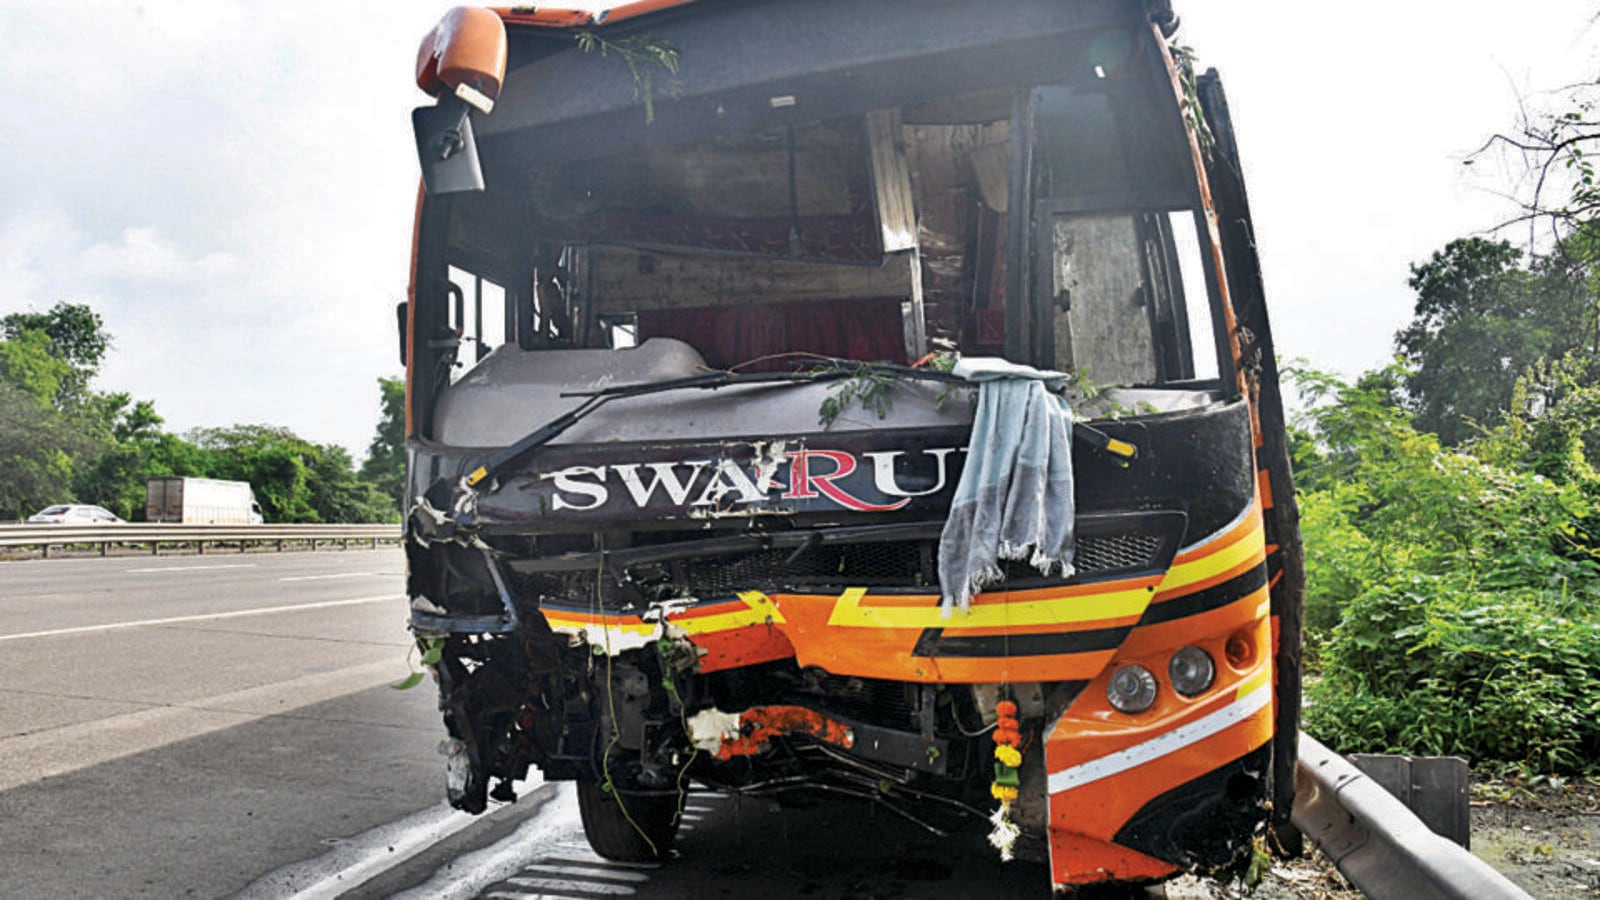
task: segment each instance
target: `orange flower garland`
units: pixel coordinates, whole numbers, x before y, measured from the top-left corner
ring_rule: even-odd
[[[1021,829],[1010,820],[1010,806],[1019,796],[1020,784],[1019,769],[1022,763],[1020,722],[1017,718],[1018,708],[1013,701],[1003,700],[996,704],[997,723],[992,735],[995,746],[995,775],[990,794],[1001,804],[989,820],[995,826],[989,837],[989,842],[999,850],[1002,861],[1010,861],[1013,857],[1013,849]]]

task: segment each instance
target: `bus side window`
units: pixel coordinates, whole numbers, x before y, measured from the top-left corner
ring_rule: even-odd
[[[451,378],[452,382],[486,356],[493,349],[505,343],[508,332],[514,332],[516,326],[506,321],[516,313],[507,302],[507,294],[504,287],[470,271],[453,266],[449,267],[449,280],[461,293],[461,300],[450,304],[448,324],[450,330],[458,335],[461,343]]]

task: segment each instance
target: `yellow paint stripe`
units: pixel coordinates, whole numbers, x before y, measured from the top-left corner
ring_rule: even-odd
[[[949,630],[1080,623],[1142,615],[1153,595],[1148,588],[1125,589],[1096,594],[1071,596],[1031,601],[975,604],[965,611],[956,610],[947,615],[937,602],[925,607],[878,607],[860,605],[868,590],[861,588],[850,588],[841,595],[828,622],[829,626],[846,627],[913,629],[941,628]]]
[[[1238,684],[1234,697],[1235,701],[1242,699],[1252,691],[1268,682],[1271,674],[1271,667],[1263,666],[1255,674]]]
[[[545,619],[552,629],[574,629],[603,628],[610,633],[642,635],[652,634],[659,630],[657,624],[641,622],[636,619],[629,621],[612,617],[597,617],[593,618],[555,614],[545,611]]]
[[[738,598],[746,604],[745,609],[719,614],[679,618],[669,615],[668,621],[688,634],[703,634],[771,623],[782,625],[786,623],[779,609],[766,594],[757,591],[748,591],[739,593]]]
[[[1172,567],[1157,587],[1157,595],[1172,592],[1206,580],[1252,560],[1257,561],[1265,558],[1264,531],[1257,517],[1255,527],[1245,536],[1216,552]]]

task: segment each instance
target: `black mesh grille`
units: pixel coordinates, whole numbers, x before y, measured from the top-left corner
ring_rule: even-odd
[[[853,585],[864,586],[885,585],[918,586],[929,580],[924,574],[924,554],[919,542],[886,542],[844,546],[760,551],[740,556],[684,561],[681,580],[698,596],[716,595],[765,586]]]
[[[1098,536],[1079,540],[1075,547],[1075,565],[1079,571],[1087,573],[1120,569],[1146,569],[1152,566],[1165,538],[1161,534],[1147,533]]]
[[[888,586],[937,590],[937,544],[932,541],[895,541],[797,549],[783,548],[631,566],[627,588],[638,601],[666,596],[727,597],[744,590],[758,590]],[[1143,571],[1155,567],[1165,539],[1158,533],[1089,536],[1076,542],[1074,563],[1079,576],[1118,571]],[[515,581],[520,595],[593,599],[596,572],[586,572],[522,574]],[[992,589],[1003,589],[1008,582],[1036,582],[1044,576],[1025,561],[1000,561],[1005,580]],[[606,590],[608,603],[621,599],[613,585]]]

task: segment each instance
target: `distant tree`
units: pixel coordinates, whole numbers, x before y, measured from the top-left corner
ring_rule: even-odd
[[[98,504],[129,520],[141,520],[144,514],[145,486],[151,477],[163,475],[207,476],[215,466],[210,452],[159,428],[163,421],[150,401],[133,402],[127,393],[95,395],[90,405],[94,406],[109,436],[100,453],[75,473],[73,480],[74,493],[81,500]]]
[[[308,461],[313,504],[324,521],[340,523],[362,523],[399,521],[399,509],[392,499],[374,484],[358,475],[348,452],[338,445],[317,445],[317,452]]]
[[[63,383],[70,375],[68,364],[53,355],[49,337],[42,330],[30,329],[20,331],[0,342],[0,379],[42,405],[53,405],[61,391]]]
[[[1453,241],[1426,262],[1412,266],[1409,283],[1417,295],[1413,321],[1395,337],[1397,349],[1410,369],[1403,382],[1408,405],[1415,414],[1417,428],[1435,433],[1446,446],[1455,445],[1503,421],[1517,380],[1528,367],[1579,350],[1593,355],[1596,348],[1596,297],[1586,269],[1562,257],[1537,258],[1524,265],[1522,253],[1507,242],[1471,237]]]
[[[42,332],[50,341],[50,355],[66,364],[67,372],[62,376],[56,401],[58,405],[67,405],[87,397],[89,383],[95,376],[112,342],[101,317],[88,306],[61,301],[45,313],[34,312],[14,313],[0,318],[0,332],[6,339],[14,339],[29,331]]]
[[[313,446],[283,427],[261,425],[235,425],[224,428],[200,428],[187,433],[187,439],[208,452],[213,463],[209,475],[223,479],[245,481],[251,484],[268,521],[286,523],[323,521],[311,505],[306,458]]]
[[[236,425],[225,428],[204,428],[190,432],[187,437],[209,456],[211,477],[250,482],[269,521],[313,523],[396,521],[399,513],[376,487],[358,477],[349,453],[336,445],[316,445],[281,427],[262,425]]]
[[[70,482],[74,455],[84,452],[93,441],[59,412],[13,384],[0,380],[0,468],[5,474],[0,480],[0,519],[20,519],[48,504],[73,500]]]
[[[390,498],[396,511],[400,509],[404,499],[406,466],[405,449],[405,383],[401,378],[381,377],[377,380],[380,388],[381,417],[361,469],[362,477],[375,486]]]

